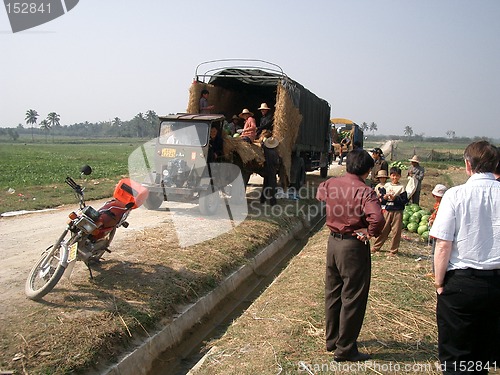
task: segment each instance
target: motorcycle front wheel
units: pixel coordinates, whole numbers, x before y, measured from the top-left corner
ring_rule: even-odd
[[[59,281],[65,271],[66,267],[62,265],[60,261],[64,254],[64,253],[69,251],[69,247],[73,242],[74,233],[66,242],[65,239],[69,231],[65,230],[54,245],[50,246],[42,255],[31,270],[25,285],[25,292],[27,297],[32,300],[39,300],[51,291]]]

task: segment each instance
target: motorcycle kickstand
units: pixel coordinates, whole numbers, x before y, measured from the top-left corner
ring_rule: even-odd
[[[93,276],[92,271],[89,264],[86,262],[85,263],[89,271],[90,279],[93,280],[94,280]]]

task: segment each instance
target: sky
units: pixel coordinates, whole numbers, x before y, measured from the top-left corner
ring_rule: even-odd
[[[415,134],[430,136],[446,136],[447,131],[454,130],[457,136],[485,136],[500,139],[500,1],[494,0],[257,0],[250,2],[236,1],[82,0],[73,9],[57,19],[26,31],[12,33],[5,7],[0,9],[0,127],[15,127],[20,123],[25,124],[25,112],[34,108],[40,115],[39,121],[55,110],[60,116],[62,125],[84,122],[108,121],[116,117],[127,121],[139,113],[152,109],[160,115],[186,111],[189,90],[197,64],[209,60],[231,58],[262,59],[279,65],[287,75],[330,103],[332,117],[348,118],[359,124],[376,122],[379,134],[403,135],[405,126],[411,126]]]

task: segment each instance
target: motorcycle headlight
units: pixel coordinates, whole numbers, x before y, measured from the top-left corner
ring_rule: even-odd
[[[75,223],[75,226],[80,229],[85,231],[87,233],[91,233],[95,230],[97,229],[97,225],[88,217],[84,215],[82,215],[80,219]]]
[[[98,221],[100,215],[99,212],[90,206],[86,206],[82,211],[82,214],[88,217],[93,221],[95,222]]]

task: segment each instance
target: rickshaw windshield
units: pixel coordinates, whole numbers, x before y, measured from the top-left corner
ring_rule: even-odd
[[[200,122],[179,122],[165,121],[161,123],[160,130],[159,143],[167,145],[200,146],[204,146],[207,144],[209,135],[209,124]]]

